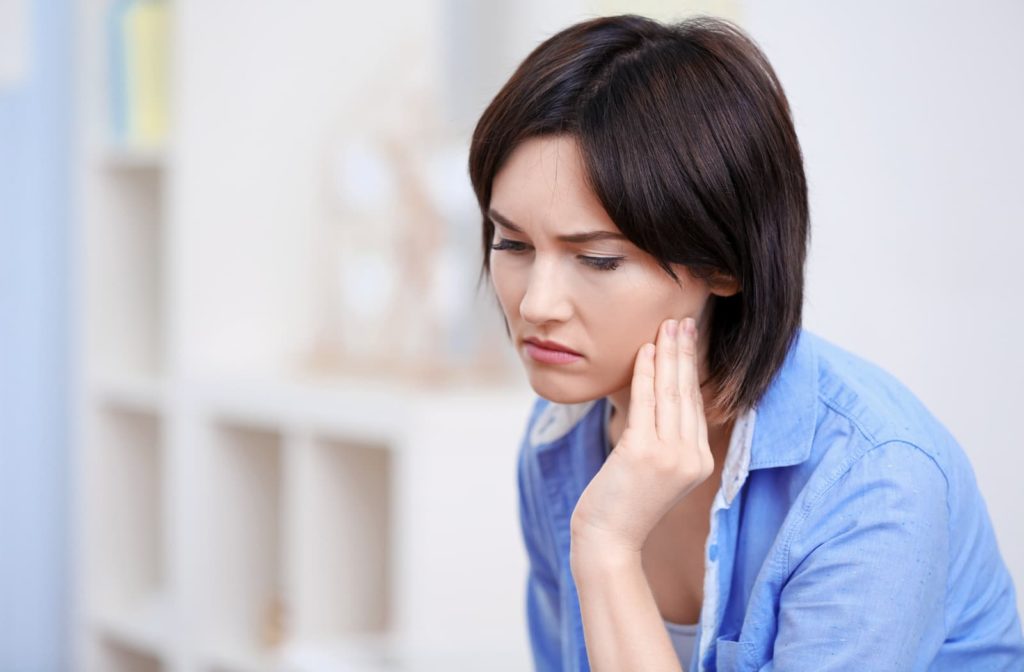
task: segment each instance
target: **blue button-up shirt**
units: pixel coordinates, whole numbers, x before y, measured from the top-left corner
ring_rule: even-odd
[[[795,340],[780,371],[756,406],[738,419],[732,431],[720,487],[710,513],[710,530],[705,545],[704,593],[697,642],[685,671],[781,670],[1024,670],[1024,645],[1013,583],[1001,555],[973,470],[957,441],[910,391],[882,369],[803,329]],[[520,449],[518,471],[520,524],[529,560],[525,605],[532,654],[537,672],[589,670],[578,598],[569,563],[570,519],[578,499],[607,456],[606,398],[568,406],[536,399]]]

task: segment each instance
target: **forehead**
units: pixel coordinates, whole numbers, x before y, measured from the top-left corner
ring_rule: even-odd
[[[495,177],[492,188],[491,207],[527,231],[537,228],[551,234],[583,230],[619,231],[587,183],[583,162],[575,139],[567,135],[535,137],[522,141],[513,151]]]

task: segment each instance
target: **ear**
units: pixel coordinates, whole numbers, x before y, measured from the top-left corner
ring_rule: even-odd
[[[730,275],[720,272],[715,272],[712,276],[707,279],[709,289],[712,294],[725,297],[735,295],[741,291],[738,281]]]

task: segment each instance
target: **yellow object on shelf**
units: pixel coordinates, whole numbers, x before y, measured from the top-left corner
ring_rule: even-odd
[[[126,11],[124,19],[125,58],[126,68],[127,139],[128,145],[151,147],[161,145],[166,136],[168,121],[168,5],[162,0],[138,0]]]

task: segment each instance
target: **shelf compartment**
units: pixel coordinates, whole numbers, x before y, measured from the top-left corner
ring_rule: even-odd
[[[344,441],[330,438],[305,436],[295,440],[289,486],[292,499],[292,583],[294,596],[294,617],[290,624],[295,644],[342,648],[347,641],[356,650],[369,641],[369,648],[386,639],[393,629],[393,499],[392,452],[385,444]]]
[[[95,373],[102,375],[142,374],[155,375],[165,370],[163,334],[165,330],[164,313],[164,180],[160,171],[107,171],[89,176],[93,196],[83,207],[96,214],[86,215],[89,228],[85,251],[86,289],[90,314],[86,316],[88,353]]]
[[[112,409],[99,411],[97,418],[97,440],[89,485],[91,506],[85,513],[91,533],[92,562],[91,571],[96,587],[96,612],[104,614],[135,614],[147,612],[162,593],[165,585],[164,555],[164,454],[162,446],[162,422],[152,413]]]
[[[205,499],[208,503],[203,521],[207,584],[203,592],[208,620],[204,629],[204,649],[216,659],[266,659],[280,639],[288,609],[283,578],[282,543],[282,438],[278,432],[260,427],[220,421],[212,426],[212,440],[205,449],[210,487],[206,488]]]

